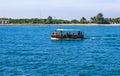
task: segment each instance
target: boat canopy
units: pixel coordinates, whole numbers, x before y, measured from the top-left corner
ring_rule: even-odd
[[[81,31],[78,29],[56,29],[56,31],[67,31],[67,32],[71,31],[76,32],[77,31]]]

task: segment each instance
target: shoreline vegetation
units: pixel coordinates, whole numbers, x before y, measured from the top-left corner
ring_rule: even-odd
[[[120,26],[120,24],[0,24],[0,26]]]
[[[104,18],[102,13],[98,13],[97,15],[92,17],[88,20],[84,17],[83,17],[79,20],[75,19],[71,20],[55,19],[52,18],[52,16],[49,16],[49,17],[45,19],[33,18],[29,19],[29,18],[18,19],[6,18],[0,18],[0,26],[7,25],[5,26],[10,25],[12,26],[17,25],[30,25],[28,26],[33,25],[37,25],[41,26],[45,25],[49,26],[62,25],[69,25],[70,26],[74,25],[78,26],[76,25],[81,26],[120,26],[120,17],[116,18]]]

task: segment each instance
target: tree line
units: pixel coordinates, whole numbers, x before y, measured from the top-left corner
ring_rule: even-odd
[[[75,19],[71,20],[55,19],[52,18],[52,16],[49,16],[49,17],[45,19],[35,18],[28,19],[28,18],[23,19],[19,19],[5,18],[0,18],[0,20],[9,20],[10,24],[120,24],[120,17],[118,18],[104,18],[103,14],[102,13],[98,13],[97,15],[90,18],[90,20],[88,20],[84,17],[83,17],[79,20]]]

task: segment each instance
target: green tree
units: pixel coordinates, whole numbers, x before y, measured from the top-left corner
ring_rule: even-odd
[[[103,24],[104,22],[104,18],[102,13],[98,13],[97,18],[96,16],[97,20],[98,25],[99,24]]]
[[[90,20],[91,23],[97,23],[97,19],[95,15],[94,17],[91,17]]]
[[[52,18],[53,17],[49,16],[46,21],[46,24],[52,24],[53,22]]]
[[[95,16],[90,18],[91,23],[104,24],[105,23],[104,18],[102,13],[98,13],[97,16]]]
[[[80,19],[80,23],[83,24],[87,24],[88,23],[85,17],[83,17]]]
[[[75,19],[71,20],[71,23],[75,23],[75,24],[79,23],[79,21]]]
[[[104,18],[104,24],[110,24],[110,19],[108,18]]]

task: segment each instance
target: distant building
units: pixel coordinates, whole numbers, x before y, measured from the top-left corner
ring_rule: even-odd
[[[0,24],[9,24],[9,20],[0,20]]]

